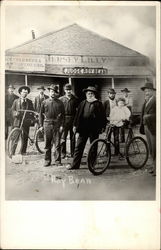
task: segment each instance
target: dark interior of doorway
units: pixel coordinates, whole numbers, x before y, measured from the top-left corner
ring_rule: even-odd
[[[79,99],[81,101],[85,99],[85,95],[83,91],[84,88],[85,90],[88,86],[92,86],[96,87],[97,91],[98,91],[98,95],[96,96],[99,100],[100,98],[100,94],[99,96],[101,86],[104,81],[104,79],[102,78],[76,78],[72,79],[72,82],[74,86],[74,92],[75,94]]]

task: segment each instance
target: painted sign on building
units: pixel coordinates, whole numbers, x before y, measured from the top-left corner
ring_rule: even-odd
[[[5,62],[6,71],[7,70],[19,71],[32,72],[44,72],[45,70],[45,56],[41,55],[30,55],[23,54],[19,55],[6,55]]]
[[[96,56],[74,55],[76,56],[68,55],[46,55],[46,64],[49,65],[53,65],[72,66],[78,66],[91,67],[95,66],[100,67],[118,66],[124,66],[145,65],[146,59],[147,58],[139,56],[131,57],[126,57],[116,56],[118,57],[112,56]]]
[[[108,74],[108,73],[107,69],[103,68],[96,68],[80,67],[64,67],[63,70],[63,74],[72,75],[104,75]]]

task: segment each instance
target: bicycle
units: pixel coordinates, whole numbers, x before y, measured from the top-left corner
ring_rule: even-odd
[[[109,167],[111,159],[111,147],[115,147],[114,143],[111,140],[110,135],[114,127],[114,125],[110,124],[106,127],[105,135],[106,134],[104,139],[99,138],[93,141],[91,145],[90,146],[87,157],[87,162],[90,172],[95,175],[99,175],[105,172],[105,170]],[[125,140],[124,154],[120,153],[120,148],[118,153],[120,157],[125,157],[129,166],[135,169],[140,169],[144,167],[148,159],[149,152],[147,142],[140,136],[134,136],[134,134],[131,123],[130,122],[127,128],[128,130],[126,141]]]
[[[35,128],[33,138],[31,138],[28,134],[29,144],[31,146],[35,145],[39,153],[40,151],[41,155],[43,153],[42,146],[44,149],[44,135],[43,131],[40,130],[39,125],[38,118],[39,114],[36,112],[32,110],[20,110],[18,111],[22,114],[22,118],[21,122],[20,127],[16,127],[12,129],[8,137],[7,144],[8,154],[9,158],[12,158],[12,156],[17,154],[21,154],[23,143],[23,133],[25,133],[22,128],[23,127],[23,123],[27,113],[29,113],[30,116],[34,117],[34,119],[33,123],[35,123]],[[43,145],[43,146],[41,145],[42,143]]]

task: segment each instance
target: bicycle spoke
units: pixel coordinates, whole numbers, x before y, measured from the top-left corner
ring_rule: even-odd
[[[91,145],[91,146],[88,153],[88,165],[89,169],[92,173],[96,175],[101,174],[105,171],[108,166],[110,162],[110,153],[108,145],[104,140],[98,139],[92,144]]]
[[[148,158],[148,152],[147,145],[143,138],[139,137],[134,137],[129,143],[127,147],[127,160],[130,166],[134,168],[138,169],[144,166],[145,165]]]

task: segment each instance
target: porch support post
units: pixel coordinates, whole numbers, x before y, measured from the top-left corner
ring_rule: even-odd
[[[112,76],[112,86],[113,90],[115,86],[114,83],[114,78]]]
[[[25,86],[29,85],[28,84],[27,74],[25,74]]]

